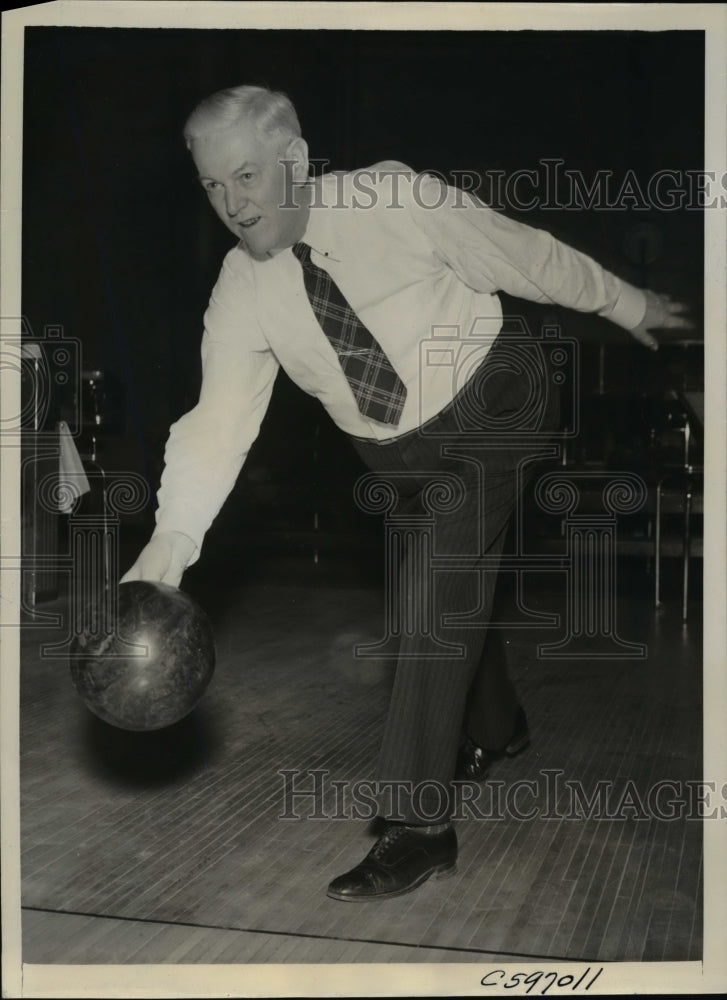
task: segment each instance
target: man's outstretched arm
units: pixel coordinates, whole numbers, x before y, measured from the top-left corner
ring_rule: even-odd
[[[487,292],[503,291],[531,301],[552,303],[579,311],[596,313],[628,331],[637,341],[655,351],[659,341],[651,331],[661,329],[693,329],[693,322],[687,317],[688,307],[664,294],[637,288],[608,271],[589,256],[558,240],[546,231],[528,226],[491,209],[470,194],[448,188],[446,199],[437,194],[436,188],[426,190],[426,185],[442,185],[436,177],[430,177],[420,183],[421,201],[411,200],[415,221],[428,237],[437,253],[474,289]]]
[[[267,409],[279,364],[264,340],[250,308],[245,279],[234,257],[228,254],[205,316],[205,331],[202,342],[202,383],[198,404],[171,427],[165,450],[165,465],[157,498],[156,527],[151,539],[121,581],[141,579],[178,585],[185,569],[198,559],[205,535],[235,483]]]

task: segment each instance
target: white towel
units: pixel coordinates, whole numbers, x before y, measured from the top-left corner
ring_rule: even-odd
[[[59,510],[65,514],[71,513],[76,502],[82,495],[90,491],[90,486],[79,454],[66,421],[60,421],[58,425],[60,447],[59,468],[58,501]]]

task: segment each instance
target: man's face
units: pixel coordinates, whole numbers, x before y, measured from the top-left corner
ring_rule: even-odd
[[[242,122],[227,128],[209,132],[196,139],[192,147],[192,155],[202,184],[216,213],[225,225],[237,238],[242,239],[250,252],[258,257],[290,246],[304,234],[307,211],[293,204],[291,180],[299,183],[307,178],[306,146],[302,138],[286,143],[278,138],[260,133],[251,122]],[[284,165],[280,160],[296,160],[294,165]]]

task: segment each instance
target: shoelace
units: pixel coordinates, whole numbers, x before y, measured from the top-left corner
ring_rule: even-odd
[[[406,827],[402,826],[392,826],[387,829],[375,846],[372,852],[372,857],[379,858],[383,852],[393,841],[406,832]]]

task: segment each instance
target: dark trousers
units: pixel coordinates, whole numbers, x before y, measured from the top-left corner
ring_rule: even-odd
[[[407,603],[418,602],[432,608],[432,618],[438,637],[460,649],[432,657],[430,635],[400,633],[394,685],[375,776],[382,790],[378,797],[381,814],[411,823],[437,823],[447,819],[452,811],[452,783],[461,736],[466,731],[479,745],[498,750],[511,738],[518,700],[508,676],[504,647],[497,629],[488,629],[500,556],[511,516],[534,467],[534,443],[557,426],[558,399],[544,369],[537,385],[523,377],[516,365],[497,363],[508,355],[502,333],[480,368],[448,407],[420,428],[382,443],[352,438],[355,449],[369,469],[394,483],[398,497],[395,515],[411,526],[403,535],[402,551],[394,554],[398,561],[396,598],[405,619]],[[443,476],[449,484],[458,483],[461,501],[435,515],[430,540],[425,544],[443,567],[430,574],[422,572],[421,541],[414,526],[426,511],[428,493]],[[470,623],[443,624],[444,616],[471,612]],[[530,415],[518,427],[518,414]]]

